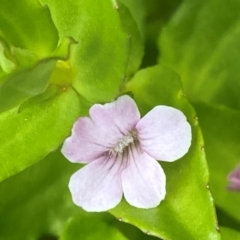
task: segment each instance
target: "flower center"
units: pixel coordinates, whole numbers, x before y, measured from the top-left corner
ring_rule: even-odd
[[[110,151],[111,154],[122,154],[125,148],[129,146],[130,144],[134,143],[134,142],[137,138],[137,134],[135,130],[130,131],[127,135],[126,135],[122,138],[120,140]]]

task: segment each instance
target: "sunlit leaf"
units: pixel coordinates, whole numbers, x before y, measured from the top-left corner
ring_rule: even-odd
[[[14,61],[13,63],[10,59],[7,58],[6,53],[6,49],[2,42],[0,40],[0,67],[4,73],[8,73],[12,71],[15,67]],[[0,75],[1,77],[1,73]]]
[[[40,160],[52,151],[56,149],[68,135],[73,123],[79,115],[80,109],[80,103],[77,94],[70,88],[45,101],[27,108],[20,112],[18,112],[18,107],[0,114],[0,153],[1,157],[0,162],[0,181],[26,168]]]
[[[70,1],[62,0],[58,1],[52,0],[40,0],[49,6],[53,20],[59,32],[60,39],[71,36],[78,44],[73,44],[70,59],[71,65],[75,75],[73,85],[78,92],[92,102],[100,102],[112,100],[118,93],[128,72],[129,66],[129,61],[135,65],[130,67],[132,73],[140,63],[142,54],[140,54],[142,48],[137,45],[140,41],[135,35],[137,26],[133,24],[129,25],[131,32],[131,38],[122,24],[120,15],[121,7],[116,1],[108,0],[101,0],[93,4],[92,2],[83,0],[75,1]],[[124,15],[126,23],[131,16],[128,15]],[[141,49],[137,53],[135,49]]]
[[[143,116],[156,105],[168,105],[179,109],[183,111],[192,127],[193,138],[191,147],[188,153],[181,159],[173,163],[159,162],[164,169],[167,179],[166,198],[158,207],[146,210],[135,208],[129,205],[124,201],[110,212],[117,217],[138,227],[143,231],[161,238],[174,240],[185,239],[197,240],[202,239],[221,239],[216,229],[216,221],[214,208],[212,198],[207,188],[209,177],[207,165],[204,153],[201,148],[204,145],[200,129],[196,118],[196,114],[193,108],[187,101],[182,92],[180,80],[177,74],[169,69],[158,66],[146,69],[137,73],[128,85],[126,91],[134,97]]]
[[[37,55],[40,59],[49,56],[55,49],[58,43],[58,34],[56,29],[52,21],[48,8],[41,6],[37,0],[20,0],[22,1],[14,0],[9,1],[7,0],[0,0],[0,36],[10,47],[12,46],[24,49],[28,49]]]

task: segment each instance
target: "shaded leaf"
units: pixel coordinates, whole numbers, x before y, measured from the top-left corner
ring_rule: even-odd
[[[157,239],[157,238],[145,234],[135,227],[131,225],[127,224],[115,219],[115,218],[106,212],[102,213],[89,213],[79,209],[78,207],[78,215],[74,216],[69,222],[66,226],[61,236],[60,240],[75,240],[76,238],[87,239],[99,239],[114,240],[123,239],[152,240]]]
[[[57,239],[62,235],[68,239],[72,236],[74,240],[79,238],[80,234],[97,234],[97,230],[102,226],[106,229],[111,229],[102,233],[100,238],[91,238],[94,239],[101,239],[108,236],[118,235],[124,239],[153,240],[154,238],[146,235],[133,226],[123,223],[117,220],[108,213],[88,213],[75,206],[71,199],[71,195],[67,186],[71,174],[79,168],[79,164],[73,164],[66,160],[58,149],[55,153],[52,153],[40,162],[34,165],[22,172],[0,183],[0,196],[5,196],[0,198],[0,239],[8,240],[31,239],[43,240],[48,239]],[[78,219],[82,219],[82,221],[78,223]],[[75,231],[78,235],[73,235]],[[74,232],[71,230],[74,228]]]
[[[49,99],[53,97],[58,93],[62,92],[62,88],[59,86],[54,85],[50,85],[43,93],[35,96],[31,98],[19,106],[18,113],[19,111],[19,113],[25,109],[40,103]]]
[[[146,7],[147,3],[146,0],[137,0],[139,1],[131,0],[120,0],[120,2],[124,4],[129,10],[132,16],[138,27],[138,29],[141,35],[141,38],[144,39],[145,31],[145,23],[146,11]]]
[[[56,60],[50,59],[43,62],[38,63],[36,66],[19,71],[13,73],[6,76],[2,81],[3,81],[0,87],[0,112],[5,111],[19,105],[30,98],[39,94],[43,93],[46,89],[48,85],[51,74],[56,64]]]
[[[221,227],[221,230],[222,240],[228,240],[232,239],[236,240],[240,240],[240,232],[237,231],[229,228]]]
[[[225,227],[235,229],[237,230],[240,229],[240,222],[226,211],[221,208],[217,206],[216,207],[216,211],[219,225],[223,227]]]
[[[90,240],[97,239],[116,240],[125,240],[129,239],[125,237],[119,230],[109,223],[105,221],[102,220],[98,217],[93,214],[85,215],[83,214],[74,218],[69,222],[62,235],[60,239],[61,240],[72,240],[81,239]]]
[[[214,198],[216,205],[232,216],[237,219],[240,227],[240,211],[239,207],[240,197],[240,193],[228,191],[226,188],[227,184],[227,175],[240,163],[240,127],[239,123],[240,119],[240,113],[223,107],[214,107],[201,103],[195,103],[194,105],[196,109],[205,140],[205,148],[207,156],[209,168],[211,173],[210,178],[210,188]]]
[[[161,56],[161,51],[159,51],[158,46],[158,38],[159,36],[171,17],[177,9],[183,0],[171,0],[165,1],[153,0],[149,1],[145,0],[146,11],[145,36],[145,45],[144,47],[145,51],[143,60],[142,65],[142,67],[147,67],[156,65],[159,57],[160,54]]]
[[[77,209],[72,203],[69,191],[67,185],[72,171],[76,170],[76,165],[72,164],[65,160],[59,151],[51,154],[40,162],[20,173],[0,183],[0,226],[0,239],[8,240],[31,239],[41,239],[44,235],[59,236],[62,231],[63,227],[70,216],[74,215]],[[19,160],[15,156],[15,161]]]
[[[160,50],[162,54],[160,58],[160,62],[171,67],[180,74],[187,94],[193,100],[200,100],[206,102],[217,104],[223,104],[233,108],[240,108],[239,94],[240,88],[239,80],[240,76],[239,70],[240,52],[240,44],[239,40],[240,34],[240,17],[239,12],[240,6],[240,2],[232,0],[228,1],[209,0],[197,1],[186,0],[180,7],[162,33],[160,40]]]
[[[118,3],[118,10],[119,14],[124,30],[128,35],[129,39],[128,41],[129,47],[128,58],[128,62],[125,74],[127,78],[129,76],[130,76],[135,73],[135,72],[139,67],[140,66],[143,54],[143,41],[141,37],[137,26],[133,19],[131,14],[129,10],[122,4]]]

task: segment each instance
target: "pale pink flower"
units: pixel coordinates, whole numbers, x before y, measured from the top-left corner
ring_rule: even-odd
[[[231,190],[236,191],[240,191],[240,166],[239,166],[233,170],[228,176],[229,186],[228,184],[228,189]]]
[[[187,153],[191,143],[191,128],[182,112],[174,108],[166,106],[157,106],[154,108],[141,119],[137,106],[133,99],[126,95],[120,97],[114,102],[102,105],[98,104],[93,105],[89,111],[90,117],[80,117],[75,123],[72,130],[72,135],[65,140],[62,150],[63,155],[72,162],[83,163],[89,163],[71,176],[69,186],[74,203],[87,211],[105,211],[115,207],[121,201],[123,193],[127,202],[131,205],[140,208],[149,208],[156,207],[164,199],[166,192],[166,179],[164,171],[155,159],[170,162],[177,160]]]

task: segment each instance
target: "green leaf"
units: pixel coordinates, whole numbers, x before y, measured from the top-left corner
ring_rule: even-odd
[[[26,168],[35,163],[57,148],[68,134],[74,122],[79,115],[80,109],[80,103],[77,94],[70,88],[63,91],[57,95],[55,97],[36,105],[29,107],[18,113],[18,107],[3,113],[0,116],[0,153],[1,157],[0,162],[0,181]]]
[[[240,232],[237,231],[229,228],[221,227],[221,230],[222,240],[232,240],[230,239],[234,240],[232,239],[236,240],[240,240]]]
[[[36,63],[38,62],[38,60],[37,55],[36,55],[32,52],[29,50],[16,47],[11,46],[11,51],[13,62],[15,59],[15,65],[16,69],[19,68],[28,67],[26,66],[31,66]]]
[[[180,74],[182,80],[188,96],[193,100],[202,101],[210,103],[226,105],[232,108],[240,108],[239,91],[239,82],[240,74],[239,70],[240,52],[240,44],[239,40],[240,34],[240,16],[239,14],[240,2],[232,0],[228,1],[210,0],[196,1],[186,0],[175,14],[169,23],[165,28],[162,34],[159,42],[161,54],[160,61],[163,64],[171,67]]]
[[[129,39],[129,34],[125,32],[119,14],[121,6],[119,7],[116,1],[108,0],[101,0],[93,4],[92,2],[83,0],[75,1],[59,0],[61,1],[49,0],[40,0],[49,6],[53,20],[59,32],[60,39],[70,36],[79,43],[72,46],[70,61],[75,75],[73,85],[78,92],[91,102],[100,102],[112,100],[117,95],[122,84],[126,77],[126,73],[129,63],[129,59],[133,58],[130,62],[140,62],[140,60],[135,58],[139,58],[141,54],[136,54],[136,50],[131,50],[131,39],[136,39],[135,34],[135,30],[130,31],[133,37]],[[134,58],[130,56],[131,53],[135,53]],[[134,64],[135,68],[139,64]],[[128,19],[130,16],[125,15]],[[132,73],[132,65],[130,68]]]
[[[58,46],[55,50],[53,54],[54,57],[64,60],[68,60],[70,56],[70,51],[72,43],[73,44],[77,44],[77,43],[73,38],[69,37],[62,39]]]
[[[157,105],[168,105],[180,109],[186,116],[192,128],[192,144],[188,153],[181,159],[172,163],[160,162],[166,174],[167,179],[166,198],[158,207],[146,210],[132,207],[124,201],[110,212],[117,217],[138,227],[143,231],[155,236],[165,239],[177,240],[182,239],[212,239],[219,239],[220,237],[215,227],[217,225],[212,198],[207,188],[209,175],[204,152],[202,151],[203,141],[200,129],[196,118],[196,114],[193,108],[187,101],[182,92],[180,80],[177,74],[171,70],[160,66],[146,69],[137,73],[129,83],[126,90],[129,94],[133,95],[142,115],[146,114],[150,110]]]
[[[211,173],[210,176],[210,188],[214,198],[215,204],[239,221],[238,222],[238,226],[240,227],[240,208],[239,210],[240,194],[237,192],[231,192],[226,189],[227,183],[227,175],[239,164],[240,148],[239,149],[240,141],[240,127],[239,129],[240,116],[240,112],[221,107],[214,107],[201,103],[195,103],[194,105],[196,109],[205,140],[205,147],[209,168]]]
[[[55,49],[58,43],[58,34],[56,29],[52,21],[50,14],[49,9],[41,6],[37,0],[20,0],[22,1],[14,0],[9,1],[7,0],[0,0],[0,38],[4,39],[7,44],[11,47],[11,46],[29,50],[36,54],[40,59],[49,56]]]
[[[57,152],[51,154],[40,162],[20,173],[0,183],[0,227],[0,239],[8,240],[31,239],[44,239],[43,236],[58,236],[60,235],[65,224],[70,216],[74,215],[78,208],[73,205],[69,191],[67,186],[71,173],[79,167],[67,161],[58,150]],[[14,158],[13,160],[17,162],[18,160],[17,155],[13,154]],[[25,151],[31,151],[30,148]]]
[[[135,23],[129,10],[122,4],[118,3],[118,10],[124,31],[128,34],[129,40],[128,39],[129,49],[128,58],[129,56],[127,68],[125,73],[127,77],[132,75],[139,67],[140,66],[143,54],[143,40],[142,40],[138,29],[136,23]]]
[[[139,1],[131,0],[120,0],[120,2],[124,4],[129,10],[132,16],[138,27],[138,29],[141,35],[142,39],[144,39],[145,31],[145,26],[146,8],[147,2],[144,0],[137,0]]]
[[[58,86],[54,85],[50,85],[43,93],[35,96],[26,101],[22,104],[19,107],[18,111],[19,113],[25,109],[26,108],[28,108],[36,104],[38,104],[49,99],[53,97],[59,93],[62,92],[63,89]]]
[[[3,72],[8,73],[12,71],[15,67],[15,65],[6,55],[6,49],[2,42],[0,40],[0,68],[1,68]],[[0,76],[1,78],[1,73]]]
[[[104,212],[102,213],[98,213],[86,212],[78,207],[78,214],[71,219],[66,226],[61,236],[60,240],[69,240],[84,239],[89,240],[93,239],[94,240],[98,239],[115,240],[125,240],[129,239],[146,240],[156,240],[156,238],[145,234],[135,227],[117,220],[112,216],[108,213]]]
[[[91,239],[106,239],[107,236],[121,236],[121,239],[153,240],[154,238],[146,235],[136,228],[130,225],[121,222],[117,220],[108,213],[88,213],[73,204],[69,190],[67,186],[71,174],[79,169],[79,164],[73,164],[66,160],[59,150],[51,154],[41,161],[22,172],[0,183],[0,196],[5,196],[0,198],[0,216],[5,216],[0,218],[0,239],[8,240],[31,239],[57,239],[62,235],[68,239],[75,233],[79,234],[72,239],[77,240],[81,234],[85,234],[85,239],[92,234],[96,235],[98,230],[102,233],[100,237]],[[101,227],[110,230],[102,232]],[[81,218],[83,222],[77,222]],[[111,240],[115,240],[115,238],[108,238]]]
[[[74,218],[69,222],[62,235],[60,239],[61,240],[71,240],[82,239],[86,240],[103,239],[103,238],[107,240],[125,240],[129,239],[125,237],[123,233],[122,233],[109,222],[107,222],[99,218],[99,214],[95,214],[91,213],[93,214],[83,214]]]
[[[3,81],[3,76],[8,74],[14,71],[14,70],[18,70],[22,68],[26,68],[27,67],[32,66],[38,62],[38,57],[34,53],[29,50],[20,48],[18,47],[10,46],[10,49],[4,41],[0,41],[0,66],[5,74],[0,74],[0,81]]]
[[[225,208],[225,210],[217,206],[216,205],[216,210],[218,222],[220,226],[228,227],[234,229],[238,230],[239,228],[240,230],[240,222],[230,214],[226,210]]]
[[[145,53],[142,64],[142,67],[146,67],[153,66],[157,64],[157,60],[162,51],[159,52],[157,44],[158,42],[158,38],[164,28],[169,21],[173,13],[177,11],[177,9],[182,1],[183,0],[174,0],[162,1],[156,0],[152,0],[150,1],[145,1],[146,14],[145,23],[145,43],[144,50],[145,48]]]
[[[13,73],[8,75],[2,80],[4,82],[0,86],[0,112],[2,112],[12,108],[21,104],[25,101],[32,97],[42,93],[45,91],[48,85],[51,74],[56,64],[56,60],[51,59],[38,63],[36,66],[19,71]]]

